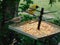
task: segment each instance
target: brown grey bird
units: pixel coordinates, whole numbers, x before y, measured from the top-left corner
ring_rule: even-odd
[[[21,22],[21,18],[22,18],[20,15],[19,17],[15,17],[12,19],[10,21],[16,24],[16,25]]]

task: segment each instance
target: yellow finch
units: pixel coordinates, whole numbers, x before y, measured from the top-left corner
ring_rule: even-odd
[[[34,15],[34,14],[36,10],[39,6],[37,5],[32,5],[32,6],[28,8],[27,12],[30,14]]]

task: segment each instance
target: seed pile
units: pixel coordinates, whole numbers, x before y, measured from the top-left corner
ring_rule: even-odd
[[[34,22],[32,21],[31,23],[27,23],[23,25],[20,26],[24,32],[25,32],[34,36],[39,37],[47,36],[52,34],[56,31],[54,27],[51,25],[47,23],[42,21],[41,25],[40,30],[37,30],[37,28],[38,22]]]

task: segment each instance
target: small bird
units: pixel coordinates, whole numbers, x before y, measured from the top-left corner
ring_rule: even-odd
[[[37,8],[39,8],[39,6],[35,4],[33,5],[32,6],[28,8],[27,13],[28,13],[34,16],[36,14],[34,14]]]
[[[22,18],[20,15],[19,17],[15,17],[12,19],[10,21],[16,24],[16,25],[21,22],[21,18]]]

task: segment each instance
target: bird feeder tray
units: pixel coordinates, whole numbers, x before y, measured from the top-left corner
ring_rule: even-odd
[[[29,21],[27,22],[18,24],[18,26],[13,25],[15,24],[9,25],[9,29],[10,29],[17,32],[27,36],[33,38],[33,39],[37,39],[45,37],[59,33],[60,33],[60,29],[59,26],[52,24],[48,22],[42,21],[41,23],[40,30],[37,29],[38,21]]]

